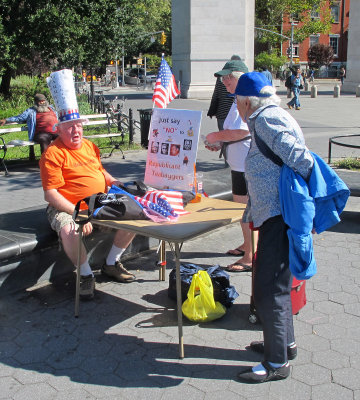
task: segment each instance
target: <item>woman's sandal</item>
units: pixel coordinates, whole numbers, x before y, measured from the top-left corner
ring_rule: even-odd
[[[238,262],[231,264],[224,268],[226,272],[251,272],[252,270],[252,266]]]
[[[228,250],[226,254],[234,256],[240,256],[238,257],[244,256],[245,252],[241,249],[240,250],[240,245],[239,247],[231,250]]]

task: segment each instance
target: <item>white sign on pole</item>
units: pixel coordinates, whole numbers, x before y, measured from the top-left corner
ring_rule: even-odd
[[[153,109],[153,110],[150,126],[149,135],[149,142],[144,182],[150,186],[160,189],[189,190],[193,181],[194,165],[196,162],[202,111],[167,109]]]

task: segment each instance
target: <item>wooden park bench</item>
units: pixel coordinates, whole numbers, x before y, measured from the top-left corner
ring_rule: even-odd
[[[108,156],[111,156],[115,150],[120,150],[122,154],[123,158],[125,158],[124,154],[120,146],[122,144],[115,138],[124,137],[123,133],[115,132],[116,133],[111,132],[111,122],[106,114],[95,114],[91,115],[85,115],[81,118],[87,118],[89,121],[86,126],[108,125],[108,133],[95,135],[84,135],[85,138],[91,140],[105,138],[109,139],[110,143],[102,148],[110,148],[111,150]],[[5,161],[8,149],[16,147],[32,147],[38,144],[33,141],[17,139],[6,141],[6,134],[16,132],[27,131],[27,126],[19,127],[0,129],[0,161],[6,177],[9,173]],[[10,123],[6,125],[19,125],[16,123]]]

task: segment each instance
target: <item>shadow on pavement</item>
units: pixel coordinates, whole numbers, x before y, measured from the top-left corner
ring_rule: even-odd
[[[328,230],[332,232],[344,233],[359,234],[360,232],[360,211],[344,211],[341,215],[341,221],[336,225],[332,227],[332,228]]]
[[[178,344],[173,342],[172,337],[160,330],[152,331],[145,328],[176,326],[176,311],[168,306],[149,307],[103,292],[99,290],[94,301],[81,303],[79,319],[74,318],[73,310],[72,285],[65,287],[51,285],[28,292],[23,292],[15,298],[4,299],[0,306],[0,317],[5,322],[0,329],[0,362],[5,365],[39,373],[52,375],[54,380],[61,376],[67,377],[73,382],[112,387],[161,388],[177,386],[186,378],[195,376],[207,379],[227,380],[235,377],[239,369],[239,365],[233,365],[233,361],[258,361],[262,357],[250,351],[185,343],[185,354],[188,358],[178,361]],[[245,305],[235,305],[232,312],[216,322],[199,325],[198,329],[222,328],[236,331],[240,329],[258,329],[245,320],[248,309]],[[163,290],[152,296],[144,295],[145,300],[154,304],[161,303],[166,295]],[[217,365],[215,360],[228,360],[230,365]],[[212,363],[203,364],[201,360],[214,359]],[[193,323],[185,322],[185,328]]]

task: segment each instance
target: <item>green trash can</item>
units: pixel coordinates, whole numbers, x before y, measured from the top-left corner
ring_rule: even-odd
[[[153,109],[138,109],[138,110],[140,114],[140,121],[141,141],[141,145],[146,148],[148,147],[148,138],[149,132],[152,113]]]

